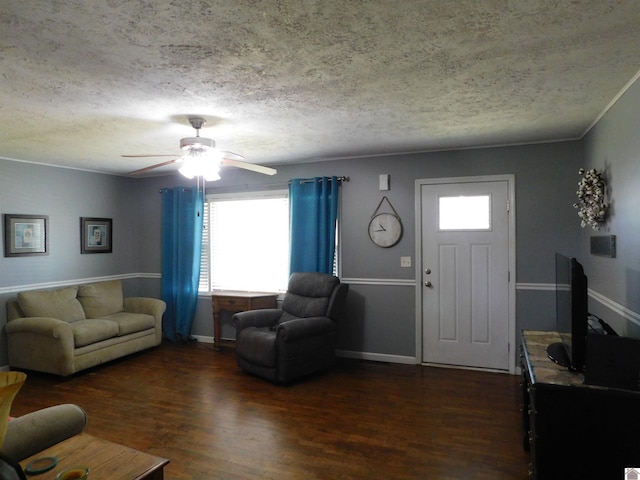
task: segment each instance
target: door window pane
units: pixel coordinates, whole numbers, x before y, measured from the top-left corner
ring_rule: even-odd
[[[491,230],[490,203],[490,195],[481,195],[477,196],[439,197],[439,230]]]

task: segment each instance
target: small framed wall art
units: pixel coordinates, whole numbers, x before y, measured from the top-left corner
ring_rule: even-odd
[[[32,256],[39,255],[48,255],[48,244],[49,240],[48,221],[48,216],[44,215],[4,214],[4,253],[5,257]]]
[[[104,218],[80,217],[81,254],[100,253],[112,253],[112,219]]]

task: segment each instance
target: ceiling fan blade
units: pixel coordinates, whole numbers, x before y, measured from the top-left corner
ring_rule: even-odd
[[[173,154],[142,154],[140,155],[121,155],[121,157],[128,158],[137,158],[156,157],[175,157],[179,155]]]
[[[221,161],[221,165],[226,166],[232,166],[256,172],[268,175],[273,175],[277,173],[277,170],[273,168],[267,167],[229,158],[223,158]]]
[[[151,170],[157,168],[175,163],[181,160],[181,158],[173,158],[175,159],[171,160],[150,166],[130,172],[129,171],[129,175],[134,175],[146,172]]]
[[[232,160],[243,160],[246,158],[245,157],[241,155],[234,152],[228,151],[220,151],[222,158],[224,158]]]

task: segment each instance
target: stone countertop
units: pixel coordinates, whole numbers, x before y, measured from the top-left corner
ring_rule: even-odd
[[[540,383],[570,386],[583,386],[584,378],[584,374],[569,371],[566,367],[561,366],[552,361],[546,352],[548,345],[561,341],[559,333],[550,331],[522,331],[522,339],[523,351],[528,360],[529,369],[529,373],[532,383]]]

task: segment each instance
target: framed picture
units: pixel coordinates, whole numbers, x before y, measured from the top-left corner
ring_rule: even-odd
[[[48,244],[49,240],[48,223],[48,216],[42,215],[30,215],[4,214],[4,251],[5,257],[24,256],[48,255]]]
[[[97,253],[112,253],[112,219],[101,218],[80,217],[81,251],[82,254]]]

